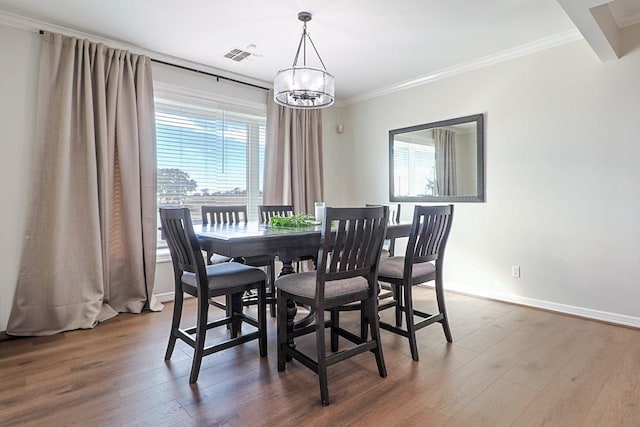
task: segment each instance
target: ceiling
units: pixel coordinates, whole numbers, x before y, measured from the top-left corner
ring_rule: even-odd
[[[276,71],[292,64],[302,28],[296,13],[304,10],[314,14],[308,26],[309,32],[328,70],[336,76],[336,93],[339,100],[355,100],[477,66],[585,37],[585,25],[580,21],[589,8],[606,0],[363,0],[253,0],[231,1],[189,0],[0,0],[0,22],[19,21],[28,26],[66,33],[70,30],[90,38],[95,37],[120,43],[163,60],[185,60],[207,67],[244,76],[251,81],[270,85]],[[640,0],[616,0],[607,8],[618,27],[637,24],[640,20]],[[240,63],[223,56],[233,47],[253,53]]]

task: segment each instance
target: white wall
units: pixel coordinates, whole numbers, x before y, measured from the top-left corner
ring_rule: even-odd
[[[640,220],[640,50],[632,51],[616,62],[602,64],[584,40],[393,94],[339,108],[335,121],[346,123],[340,144],[345,147],[340,176],[333,176],[327,194],[345,192],[344,182],[351,182],[347,198],[356,203],[388,200],[388,130],[397,128],[484,112],[486,120],[486,203],[456,204],[454,222],[445,265],[445,287],[452,289],[640,326]],[[518,280],[511,277],[512,265],[520,265],[522,277]],[[410,220],[413,208],[408,204],[403,206],[403,217]]]
[[[0,212],[0,331],[5,331],[13,299],[21,254],[22,244],[28,210],[28,195],[30,190],[34,132],[36,92],[39,58],[39,36],[35,33],[0,25],[0,50],[2,57],[0,64],[0,150],[0,198],[2,205]]]

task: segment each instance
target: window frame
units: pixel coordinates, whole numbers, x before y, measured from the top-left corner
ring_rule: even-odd
[[[154,82],[154,107],[158,101],[162,103],[189,108],[208,110],[220,110],[235,113],[252,115],[264,118],[265,134],[266,140],[266,114],[267,110],[266,99],[264,104],[233,97],[160,82]],[[246,172],[248,215],[255,209],[249,209],[251,204],[255,203],[255,208],[261,203],[260,194],[260,175],[264,170],[264,157],[260,163],[259,149],[260,137],[258,132],[255,143],[249,144],[247,151]],[[165,243],[160,239],[160,232],[158,232],[157,251],[157,261],[170,261],[170,255]],[[156,211],[160,205],[156,194]],[[158,166],[158,161],[156,157],[156,170]]]

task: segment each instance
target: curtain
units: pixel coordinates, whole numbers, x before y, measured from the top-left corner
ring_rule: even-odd
[[[267,133],[266,137],[263,194],[263,204],[293,204],[294,212],[314,214],[314,202],[323,200],[322,122],[321,109],[294,109],[281,106],[273,102],[273,93],[270,89],[268,96],[267,123]]]
[[[25,236],[16,292],[7,330],[10,335],[47,335],[80,328],[90,328],[120,312],[139,312],[146,308],[157,310],[162,307],[152,296],[156,250],[156,172],[155,125],[151,68],[149,58],[87,41],[45,32],[42,38],[31,209]]]
[[[436,194],[442,196],[453,195],[457,195],[456,182],[456,165],[455,142],[455,132],[440,128],[436,128],[432,130],[435,144],[435,186]]]

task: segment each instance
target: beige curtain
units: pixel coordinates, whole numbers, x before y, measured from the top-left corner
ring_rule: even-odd
[[[436,128],[432,130],[435,144],[435,180],[436,194],[441,196],[452,195],[457,195],[456,180],[457,182],[456,169],[455,134],[453,131],[440,128]]]
[[[292,109],[278,105],[273,100],[273,92],[269,91],[268,97],[267,126],[263,190],[263,204],[292,204],[296,213],[305,213],[314,214],[314,202],[324,200],[323,183],[322,139],[322,115],[320,109]]]
[[[57,34],[45,33],[42,37],[31,213],[25,238],[16,292],[7,330],[10,335],[46,335],[79,328],[90,328],[120,312],[140,312],[143,308],[162,309],[152,296],[155,267],[156,233],[156,166],[154,106],[150,60],[146,57]]]

